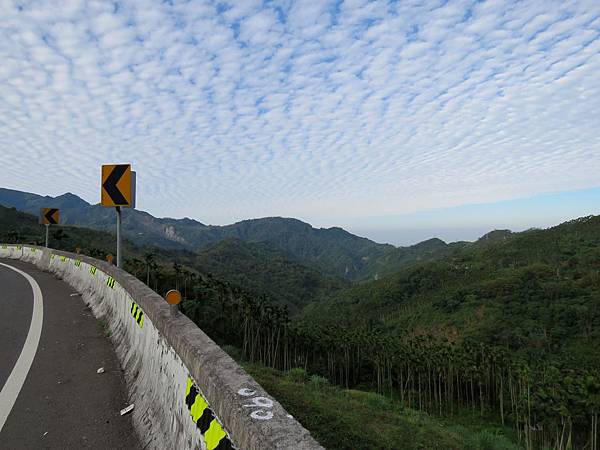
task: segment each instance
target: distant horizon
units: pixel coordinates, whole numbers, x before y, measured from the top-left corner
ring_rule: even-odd
[[[520,232],[534,228],[545,229],[581,217],[600,214],[600,188],[577,191],[549,193],[538,196],[488,204],[461,205],[459,207],[417,212],[411,215],[361,219],[354,223],[340,223],[320,224],[307,218],[279,215],[259,216],[240,218],[231,222],[219,223],[211,223],[201,218],[187,216],[159,215],[137,206],[136,210],[147,213],[157,218],[178,220],[187,219],[196,221],[208,226],[227,226],[243,221],[270,218],[296,219],[308,224],[314,228],[341,228],[357,236],[366,238],[380,244],[389,244],[398,247],[411,246],[427,240],[436,238],[448,243],[464,241],[473,242],[489,232],[497,230],[509,230],[513,232]],[[71,191],[56,195],[42,194],[5,187],[4,189],[46,197],[56,198],[69,194],[73,195],[91,205],[98,205]],[[456,226],[456,219],[468,215],[474,225]],[[502,212],[511,211],[513,223],[500,220]],[[442,218],[455,226],[433,227]],[[524,221],[519,215],[524,209],[530,213],[530,219]],[[495,215],[499,221],[495,224],[488,221]],[[413,224],[413,228],[407,228],[405,223]]]

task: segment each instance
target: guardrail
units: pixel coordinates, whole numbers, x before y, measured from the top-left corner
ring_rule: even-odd
[[[156,449],[187,448],[213,450],[242,449],[246,450],[271,449],[315,450],[322,448],[295,419],[232,359],[189,319],[183,314],[172,315],[168,305],[161,297],[132,275],[105,262],[81,255],[33,246],[0,245],[0,257],[19,259],[32,263],[64,280],[80,293],[96,317],[107,323],[117,354],[123,368],[131,399],[134,404],[133,421],[143,447]]]

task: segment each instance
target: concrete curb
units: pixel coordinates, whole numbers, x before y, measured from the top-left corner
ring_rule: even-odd
[[[84,301],[89,304],[96,317],[106,321],[126,378],[132,402],[136,404],[133,414],[134,423],[142,444],[149,448],[179,448],[226,449],[228,436],[235,449],[280,449],[309,450],[322,448],[298,422],[250,376],[189,319],[181,313],[172,317],[168,304],[156,293],[130,274],[107,263],[82,255],[30,246],[0,245],[0,256],[25,260],[63,279],[81,294]],[[216,421],[208,431],[200,429],[190,416],[190,407],[185,403],[192,382],[208,405]],[[221,427],[226,435],[220,444],[214,440]]]

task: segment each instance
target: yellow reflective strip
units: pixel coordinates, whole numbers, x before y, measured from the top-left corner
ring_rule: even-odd
[[[211,423],[209,428],[204,435],[206,444],[207,450],[214,450],[218,446],[221,439],[227,435],[216,419],[211,422]]]
[[[141,321],[140,319],[139,324],[140,328],[143,328],[143,326],[145,314],[142,314]]]
[[[188,377],[186,387],[186,391],[185,396],[187,397],[189,394],[193,385],[193,381],[192,379]]]
[[[208,406],[208,405],[204,399],[200,394],[197,394],[194,402],[190,410],[190,414],[194,423],[201,417],[204,411]]]

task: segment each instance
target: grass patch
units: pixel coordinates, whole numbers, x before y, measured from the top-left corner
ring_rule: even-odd
[[[244,368],[274,397],[286,408],[288,412],[298,419],[325,448],[333,450],[384,449],[395,450],[399,449],[482,450],[516,450],[520,448],[511,441],[510,434],[493,424],[487,429],[481,419],[474,419],[475,423],[469,424],[467,415],[460,416],[458,421],[434,418],[425,413],[409,409],[378,394],[363,391],[342,389],[331,385],[325,377],[310,376],[302,369],[293,369],[286,373],[251,364],[245,364]]]

